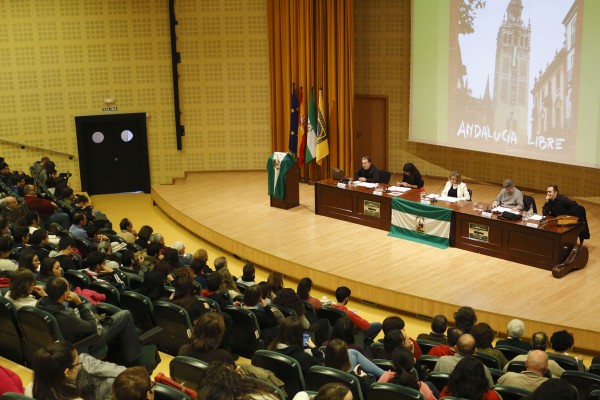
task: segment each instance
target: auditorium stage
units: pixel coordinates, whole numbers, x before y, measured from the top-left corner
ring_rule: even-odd
[[[266,268],[279,271],[295,279],[310,276],[317,286],[332,290],[343,284],[352,289],[353,296],[389,308],[427,316],[443,313],[450,318],[459,306],[470,305],[478,311],[479,321],[490,323],[498,332],[505,332],[507,322],[515,316],[525,321],[528,335],[540,329],[549,333],[559,329],[567,329],[574,333],[577,348],[600,352],[600,302],[596,296],[600,285],[596,246],[593,239],[585,242],[590,250],[590,261],[584,270],[574,272],[561,279],[555,279],[548,271],[454,248],[440,249],[391,237],[384,231],[317,215],[314,211],[314,185],[300,184],[300,206],[287,211],[269,207],[266,172],[238,172],[194,172],[170,185],[152,185],[152,199],[166,214],[197,235],[223,249]],[[501,187],[469,184],[477,201],[490,203]],[[592,239],[600,224],[595,216],[600,215],[600,206],[582,203],[587,209]],[[426,179],[426,187],[436,188],[443,184],[441,180]],[[535,195],[540,212],[544,195]]]

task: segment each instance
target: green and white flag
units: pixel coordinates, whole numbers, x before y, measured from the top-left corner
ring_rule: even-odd
[[[439,207],[398,198],[392,199],[392,223],[389,235],[413,241],[431,245],[440,248],[447,248],[449,244],[450,227],[452,210]]]

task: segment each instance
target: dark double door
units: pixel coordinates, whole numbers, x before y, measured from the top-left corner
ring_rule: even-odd
[[[90,194],[100,194],[134,192],[141,191],[145,193],[150,193],[150,177],[145,113],[134,113],[130,114],[119,114],[75,117],[82,189]]]

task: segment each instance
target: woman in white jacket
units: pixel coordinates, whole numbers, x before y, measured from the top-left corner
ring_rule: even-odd
[[[441,195],[449,197],[455,197],[461,200],[470,200],[470,196],[468,191],[467,186],[461,179],[461,174],[457,171],[452,171],[449,176],[449,179],[444,188]]]

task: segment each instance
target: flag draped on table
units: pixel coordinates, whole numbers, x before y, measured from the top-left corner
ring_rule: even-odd
[[[322,164],[322,159],[326,157],[329,153],[327,126],[325,115],[325,109],[326,107],[324,102],[322,90],[319,90],[318,110],[317,129],[316,163],[320,165]]]
[[[447,248],[449,244],[450,227],[452,211],[448,209],[398,198],[392,199],[392,223],[389,235],[409,240],[426,244],[440,248]]]
[[[298,136],[297,132],[298,128],[298,99],[295,88],[295,84],[293,84],[291,102],[290,127],[289,142],[288,146],[290,153],[296,154],[297,152]]]
[[[299,117],[298,132],[299,150],[297,156],[300,168],[302,168],[305,162],[305,155],[307,139],[305,132],[305,128],[306,120],[305,115],[302,104],[303,100],[303,89],[304,88],[300,87],[299,98]]]
[[[312,161],[316,157],[317,135],[317,116],[315,102],[314,103],[313,89],[310,90],[309,103],[308,121],[307,130],[307,145],[305,155],[305,163],[307,164]]]

